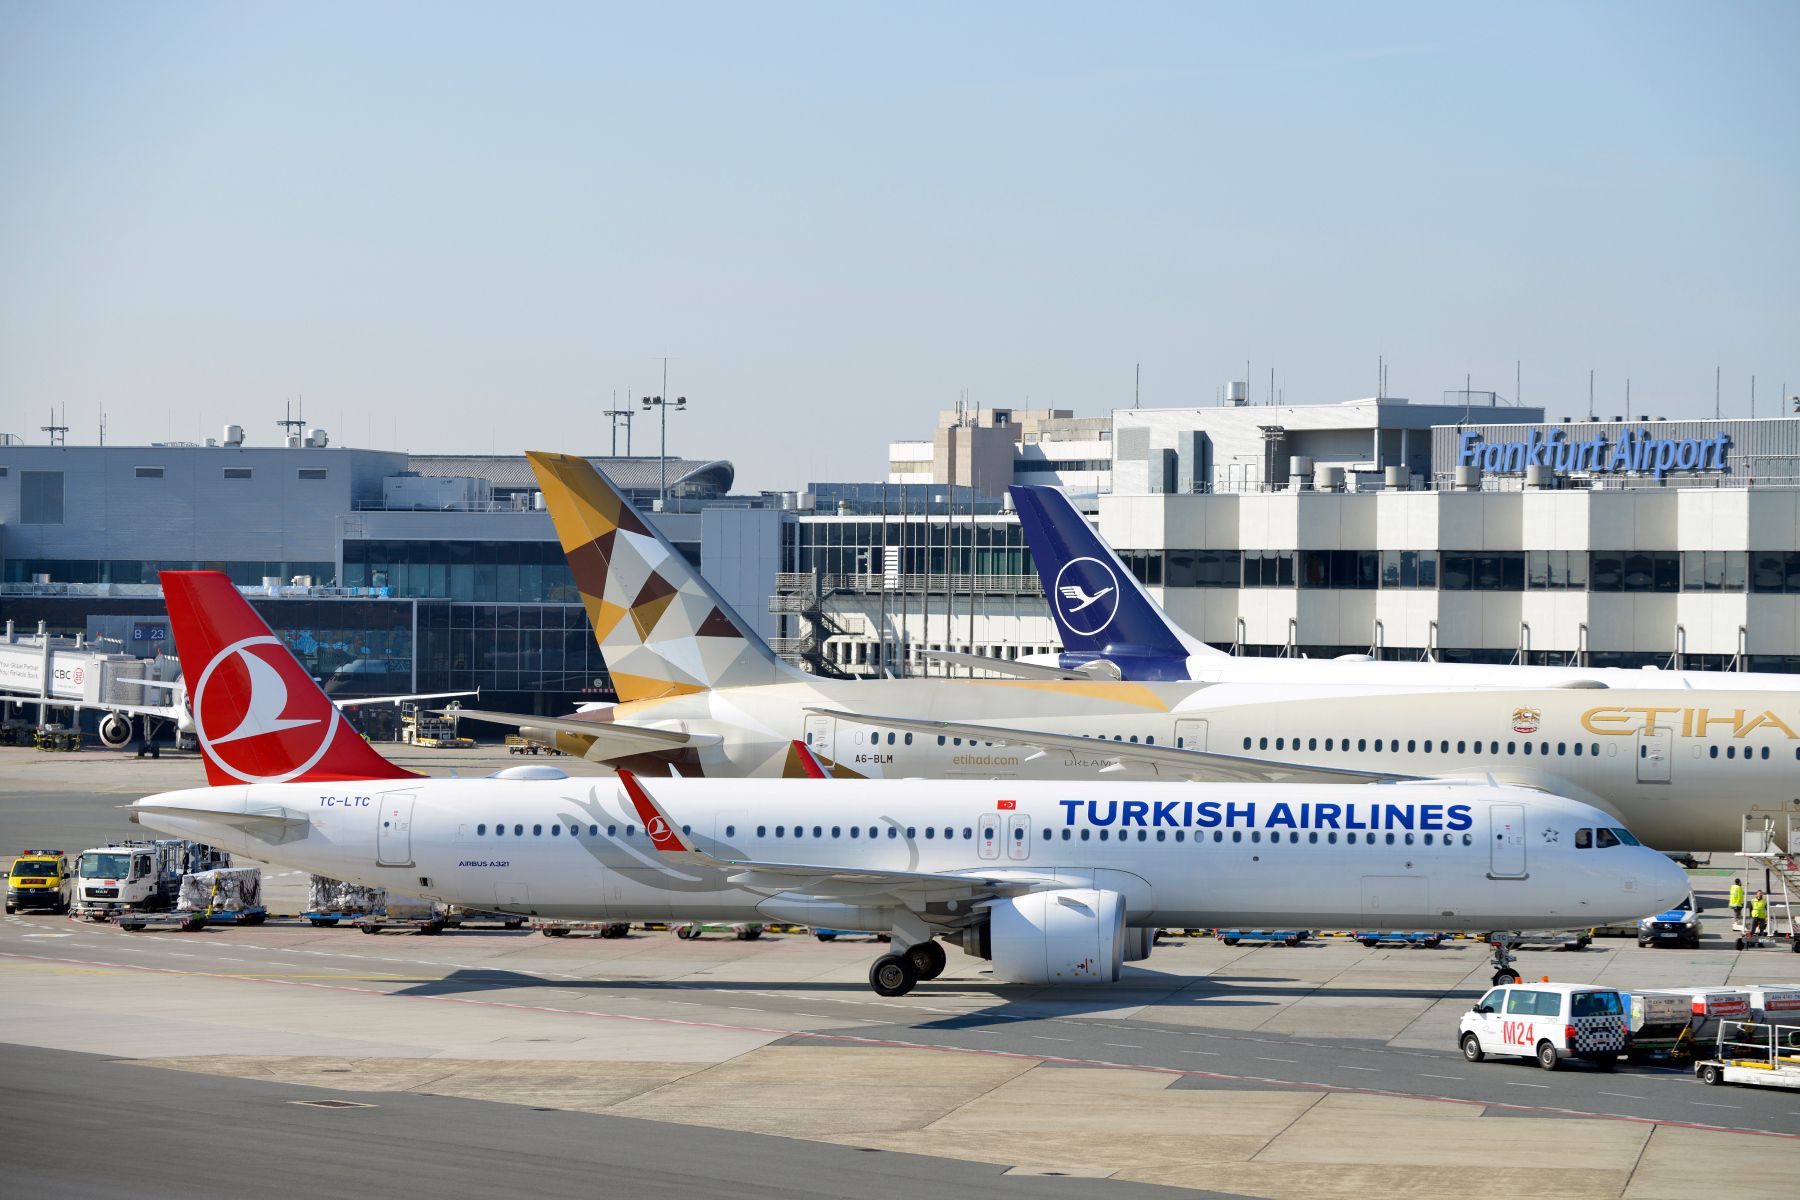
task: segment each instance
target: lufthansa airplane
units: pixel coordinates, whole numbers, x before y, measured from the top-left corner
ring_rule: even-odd
[[[1599,808],[1539,792],[1480,783],[1237,785],[1105,781],[1047,782],[852,780],[572,779],[551,766],[514,767],[484,779],[425,779],[393,766],[360,738],[222,574],[168,571],[162,583],[184,668],[195,680],[195,723],[212,786],[149,796],[132,806],[139,823],[279,865],[486,910],[564,919],[781,921],[890,933],[893,941],[869,972],[874,991],[896,997],[946,970],[945,941],[989,962],[996,980],[1025,984],[1117,982],[1125,961],[1148,957],[1157,925],[1474,930],[1586,927],[1660,911],[1687,893],[1686,875]],[[1495,981],[1518,980],[1501,957]]]
[[[1480,688],[1432,668],[1397,679],[1123,681],[1091,678],[835,680],[811,676],[785,664],[584,458],[529,454],[620,699],[558,719],[462,709],[463,717],[497,721],[595,761],[659,776],[766,777],[794,773],[792,742],[800,739],[844,776],[1026,780],[1096,778],[1246,782],[1391,782],[1424,778],[1460,778],[1537,788],[1607,808],[1652,844],[1671,849],[1736,849],[1747,804],[1785,801],[1800,754],[1800,694],[1749,688],[1694,691],[1618,686],[1588,677]]]

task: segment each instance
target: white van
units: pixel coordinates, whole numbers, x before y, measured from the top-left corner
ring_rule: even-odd
[[[1575,984],[1523,983],[1494,987],[1459,1021],[1459,1045],[1467,1061],[1480,1062],[1489,1054],[1534,1058],[1545,1070],[1553,1070],[1565,1058],[1584,1058],[1603,1070],[1612,1070],[1630,1042],[1625,996],[1614,989]]]

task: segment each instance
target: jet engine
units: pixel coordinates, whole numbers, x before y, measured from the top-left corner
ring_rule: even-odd
[[[97,728],[98,737],[103,745],[111,749],[123,748],[132,738],[132,722],[128,716],[117,712],[109,712],[100,719]]]
[[[997,900],[989,908],[989,921],[965,931],[964,951],[992,960],[995,977],[1011,983],[1043,984],[1047,983],[1116,982],[1120,977],[1127,940],[1124,897],[1116,891],[1092,889],[1066,889]]]

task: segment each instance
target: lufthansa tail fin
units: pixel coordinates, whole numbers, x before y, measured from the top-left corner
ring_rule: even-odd
[[[1041,485],[1012,485],[1010,491],[1065,649],[1073,653],[1120,654],[1184,659],[1190,655],[1223,654],[1178,628],[1149,596],[1111,548],[1057,488]]]
[[[302,665],[222,573],[204,571],[162,571],[164,596],[193,712],[195,729],[211,784],[350,781],[415,777],[382,757],[346,721]]]
[[[730,608],[680,554],[585,457],[530,451],[526,456],[535,472],[620,700],[648,700],[706,691],[712,688],[774,683],[804,676],[779,660],[759,635]]]

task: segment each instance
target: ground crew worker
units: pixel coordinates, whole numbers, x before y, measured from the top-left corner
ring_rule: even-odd
[[[1745,904],[1745,891],[1740,878],[1734,878],[1729,893],[1729,906],[1733,914],[1734,926],[1742,928],[1743,909]]]
[[[1758,890],[1752,900],[1750,910],[1751,914],[1750,933],[1759,934],[1766,932],[1767,927],[1768,905],[1766,895],[1762,890]]]

